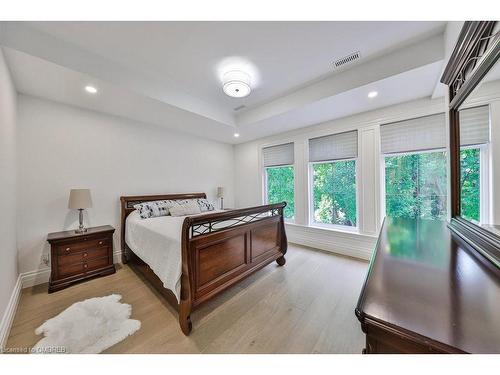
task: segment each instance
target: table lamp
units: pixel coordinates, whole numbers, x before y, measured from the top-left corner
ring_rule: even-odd
[[[220,206],[221,211],[223,208],[223,203],[224,191],[224,187],[218,187],[217,190],[217,197],[220,198],[221,203]]]
[[[68,209],[79,209],[79,228],[74,232],[79,233],[83,233],[87,232],[87,228],[84,227],[83,222],[83,209],[92,207],[92,201],[90,191],[89,189],[71,189],[69,198]]]

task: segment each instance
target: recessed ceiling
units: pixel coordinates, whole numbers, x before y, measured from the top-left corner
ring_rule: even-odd
[[[24,52],[28,56],[16,57],[24,61],[34,57],[31,62],[11,66],[18,85],[26,93],[65,102],[64,92],[56,93],[43,78],[43,69],[61,70],[56,79],[63,81],[66,77],[69,81],[55,86],[60,87],[74,81],[76,76],[89,77],[101,82],[116,94],[133,96],[152,103],[163,111],[174,111],[176,120],[181,110],[187,112],[182,118],[193,119],[194,126],[175,124],[163,113],[165,126],[190,129],[206,119],[208,130],[218,126],[220,131],[210,132],[213,138],[232,143],[241,142],[268,134],[271,128],[288,129],[272,125],[293,114],[297,115],[294,126],[303,126],[325,116],[337,116],[345,111],[320,110],[321,116],[312,116],[309,108],[327,103],[330,98],[394,76],[409,87],[418,83],[418,96],[432,94],[437,83],[436,78],[443,57],[442,38],[445,22],[27,22],[3,22],[0,43],[11,50]],[[231,98],[223,93],[220,73],[221,65],[235,61],[247,64],[253,76],[252,93],[244,98]],[[360,50],[362,58],[349,67],[333,69],[333,61]],[[130,117],[130,115],[117,113],[121,103],[114,103],[99,87],[99,97],[112,108],[108,110],[105,105],[99,104],[97,110]],[[28,82],[21,77],[29,74],[22,67],[37,65],[39,83]],[[87,99],[72,98],[70,104],[94,109]],[[390,92],[391,101],[408,100],[409,94]],[[378,89],[379,97],[373,99],[370,108],[384,102],[382,90]],[[416,55],[410,50],[420,43],[425,56]],[[349,111],[357,110],[351,106],[359,105],[358,111],[366,110],[362,103],[351,103]],[[341,80],[357,68],[355,79]],[[413,70],[432,65],[417,75]],[[390,61],[381,59],[392,54],[396,57]],[[234,136],[235,130],[241,135],[236,141]],[[138,113],[133,119],[142,119]],[[388,86],[388,90],[401,88]],[[369,92],[362,92],[365,99]],[[240,111],[233,110],[243,106]]]

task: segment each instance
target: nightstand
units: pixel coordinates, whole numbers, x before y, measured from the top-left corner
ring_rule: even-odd
[[[113,234],[115,230],[111,225],[90,228],[84,233],[77,233],[73,230],[53,233],[48,234],[47,239],[51,246],[51,275],[49,283],[49,293],[68,287],[72,284],[92,277],[108,275],[116,272],[113,262]]]

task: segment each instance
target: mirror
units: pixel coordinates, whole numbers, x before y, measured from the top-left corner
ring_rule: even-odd
[[[459,159],[460,175],[460,216],[465,219],[481,226],[491,232],[500,235],[500,64],[498,60],[460,107],[459,113],[460,155]]]

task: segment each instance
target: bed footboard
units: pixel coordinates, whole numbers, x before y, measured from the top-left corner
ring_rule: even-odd
[[[182,243],[183,258],[182,270],[181,297],[179,313],[180,324],[183,332],[187,335],[191,329],[190,312],[197,306],[275,260],[282,267],[285,263],[285,256],[287,249],[287,242],[284,224],[283,210],[287,203],[276,204],[209,214],[197,217],[188,217],[184,220]]]

